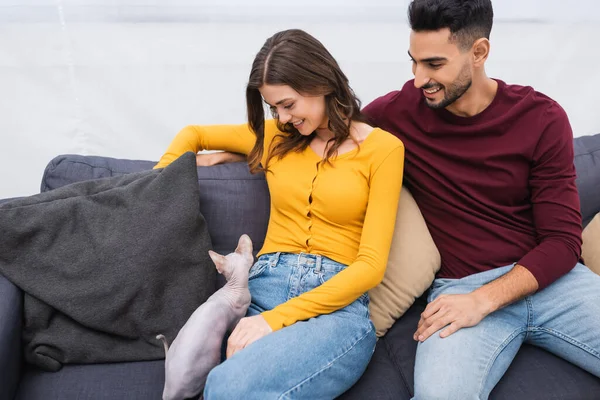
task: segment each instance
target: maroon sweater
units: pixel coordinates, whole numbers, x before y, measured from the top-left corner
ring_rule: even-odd
[[[363,110],[372,124],[393,133],[403,141],[405,146],[405,184],[415,197],[441,255],[442,263],[438,278],[459,278],[516,262],[525,267],[534,275],[542,289],[572,269],[580,258],[582,224],[575,178],[572,132],[566,113],[555,101],[529,87],[510,85],[498,80],[498,92],[490,106],[478,115],[469,118],[457,116],[444,109],[432,110],[425,103],[421,91],[410,81],[399,91],[395,91],[375,100]]]

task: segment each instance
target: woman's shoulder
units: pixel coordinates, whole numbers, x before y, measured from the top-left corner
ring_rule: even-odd
[[[386,161],[398,160],[402,160],[404,156],[404,145],[402,141],[387,131],[380,128],[376,128],[370,127],[370,131],[360,146],[359,156],[363,158],[364,162],[376,169]]]
[[[368,135],[363,140],[363,142],[368,141],[372,145],[378,149],[392,151],[399,147],[404,148],[404,144],[398,137],[387,131],[380,128],[370,126],[367,124],[365,124],[368,130]]]
[[[374,128],[368,124],[364,122],[356,121],[352,121],[350,131],[351,129],[351,134],[358,143],[359,145],[363,143],[370,135],[373,132]]]

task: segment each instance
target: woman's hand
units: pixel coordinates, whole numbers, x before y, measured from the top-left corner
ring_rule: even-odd
[[[242,154],[229,152],[216,152],[214,153],[202,153],[196,155],[196,162],[197,166],[210,166],[227,163],[246,161],[246,156]]]
[[[255,316],[242,318],[237,325],[228,340],[227,344],[226,357],[229,358],[236,353],[255,341],[267,335],[272,332],[271,328],[261,314]]]

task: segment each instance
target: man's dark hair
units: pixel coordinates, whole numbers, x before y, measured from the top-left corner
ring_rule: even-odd
[[[491,0],[413,0],[410,4],[408,10],[409,19],[412,30],[416,32],[429,31],[435,31],[446,28],[450,29],[452,36],[462,50],[469,50],[474,42],[481,38],[489,39],[493,22],[493,11]]]

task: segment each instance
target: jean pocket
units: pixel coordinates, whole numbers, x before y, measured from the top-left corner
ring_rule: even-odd
[[[266,270],[270,263],[269,259],[264,260],[260,259],[250,268],[249,273],[248,280],[251,280],[263,274]]]
[[[315,273],[318,275],[318,280],[321,285],[323,284],[334,276],[339,272],[335,271],[325,271],[321,270],[321,271]]]

